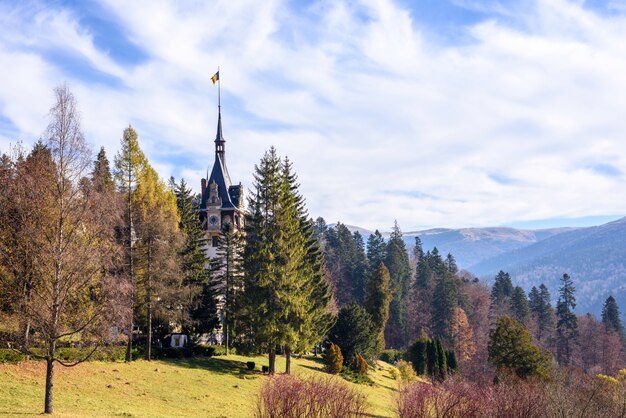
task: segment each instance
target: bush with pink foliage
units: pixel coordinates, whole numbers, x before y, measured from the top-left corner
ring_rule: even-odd
[[[367,403],[365,395],[353,389],[336,377],[318,378],[300,378],[288,375],[281,375],[269,379],[261,389],[254,416],[258,418],[351,418],[364,417]]]

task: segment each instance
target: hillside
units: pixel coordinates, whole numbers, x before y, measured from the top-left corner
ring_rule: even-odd
[[[245,418],[252,416],[258,390],[268,377],[259,372],[252,374],[246,370],[245,361],[255,361],[257,370],[263,364],[267,364],[267,358],[259,357],[253,358],[232,355],[210,358],[146,362],[140,360],[129,364],[112,362],[87,362],[72,368],[57,367],[54,387],[55,405],[55,417],[111,417],[115,416],[150,417],[170,416],[177,417]],[[45,362],[26,362],[19,364],[0,364],[0,417],[14,417],[40,416],[43,408]],[[390,366],[380,361],[378,370],[369,373],[374,382],[373,386],[349,384],[366,394],[370,405],[369,413],[376,417],[391,417],[396,383],[390,376]],[[330,377],[321,371],[321,364],[313,358],[294,359],[293,374]],[[284,358],[278,357],[277,370],[284,370]]]
[[[457,229],[439,228],[405,232],[402,237],[410,250],[415,244],[415,236],[419,236],[422,242],[424,250],[431,250],[434,246],[445,256],[448,252],[453,254],[460,268],[466,268],[498,255],[533,244],[563,232],[574,230],[574,228],[558,228],[535,230],[526,230],[504,227],[489,227],[485,228],[463,228]],[[345,226],[352,232],[358,231],[365,239],[374,232],[361,227],[350,225]],[[389,233],[385,232],[383,236],[388,237]]]
[[[419,236],[422,242],[424,250],[429,250],[436,246],[443,255],[449,253],[453,254],[460,268],[466,268],[482,261],[518,248],[522,248],[571,229],[572,228],[560,228],[537,230],[524,230],[502,227],[491,227],[487,228],[473,228],[451,229],[440,228],[404,233],[405,242],[412,247],[414,245],[415,235]]]
[[[546,284],[555,299],[558,289],[559,279],[565,271],[572,277],[576,286],[578,303],[576,310],[579,314],[590,311],[598,315],[605,299],[611,294],[615,296],[620,307],[626,309],[626,217],[603,225],[572,230],[555,235],[533,244],[504,253],[469,267],[474,274],[484,277],[491,277],[500,270],[508,271],[512,275],[513,281],[527,289],[542,282]]]

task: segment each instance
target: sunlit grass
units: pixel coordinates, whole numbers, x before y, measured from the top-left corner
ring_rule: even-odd
[[[84,363],[72,368],[56,367],[54,394],[55,417],[93,417],[114,416],[137,417],[207,417],[246,418],[251,417],[259,388],[267,377],[260,373],[261,365],[267,364],[267,357],[247,357],[232,355],[210,358],[161,361],[136,361],[130,364],[105,362]],[[45,367],[44,362],[28,362],[16,365],[0,364],[0,416],[38,416],[43,410]],[[389,371],[390,366],[381,362],[376,370],[370,371],[370,376],[374,382],[374,386],[354,385],[368,396],[372,417],[393,417],[393,401],[397,386]],[[292,370],[295,375],[322,375],[321,363],[310,358],[293,360]],[[246,371],[246,361],[255,361],[257,372],[253,373]],[[277,358],[277,371],[282,372],[284,368],[284,358]]]

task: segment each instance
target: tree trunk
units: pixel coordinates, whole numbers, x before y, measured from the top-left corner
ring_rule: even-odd
[[[274,375],[275,373],[275,367],[276,351],[276,347],[272,344],[270,344],[269,353],[269,361],[268,374],[270,375]]]
[[[151,254],[152,244],[150,241],[148,244],[147,277],[147,313],[148,331],[146,353],[146,360],[151,361],[152,335],[152,299],[151,290],[152,292],[151,283]]]
[[[289,346],[285,347],[285,353],[286,361],[285,374],[290,375],[291,373],[291,351]]]
[[[229,328],[227,323],[226,322],[226,312],[225,311],[224,316],[225,334],[225,351],[226,355],[229,355]]]
[[[46,375],[45,390],[45,395],[44,414],[53,414],[53,388],[54,366],[54,359],[49,357],[48,356],[47,363]]]
[[[130,362],[132,361],[132,349],[133,327],[133,316],[132,307],[131,309],[130,316],[130,320],[128,334],[128,340],[127,345],[125,362],[129,363]]]

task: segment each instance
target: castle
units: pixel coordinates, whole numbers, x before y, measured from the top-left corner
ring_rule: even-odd
[[[225,141],[222,133],[221,106],[218,106],[218,117],[217,132],[215,140],[215,160],[208,180],[204,178],[201,181],[201,195],[200,218],[207,237],[207,255],[211,258],[215,258],[218,244],[218,239],[223,225],[230,223],[237,229],[243,228],[244,218],[244,200],[242,183],[233,186],[225,161]]]

